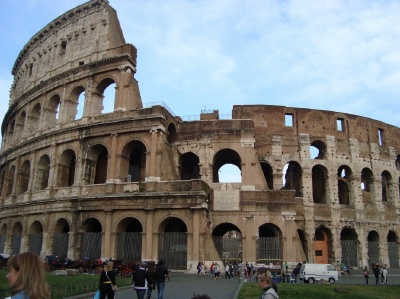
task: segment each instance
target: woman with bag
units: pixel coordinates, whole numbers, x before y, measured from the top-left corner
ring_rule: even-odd
[[[116,282],[115,275],[113,268],[114,264],[112,260],[111,260],[106,263],[106,264],[103,269],[100,276],[99,293],[99,298],[101,299],[105,299],[107,295],[107,299],[114,299],[115,293],[118,289]]]

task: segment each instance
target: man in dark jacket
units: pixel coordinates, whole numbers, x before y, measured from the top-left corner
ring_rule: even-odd
[[[146,267],[147,267],[146,263],[142,262],[137,270],[133,273],[132,280],[132,285],[133,289],[137,292],[138,299],[143,299],[146,293],[148,287],[148,283],[150,278],[150,274],[146,271]]]
[[[166,277],[169,281],[169,272],[165,264],[164,260],[160,259],[157,265],[156,264],[156,269],[155,278],[157,286],[158,294],[158,299],[163,299],[163,295],[165,287],[165,283]]]

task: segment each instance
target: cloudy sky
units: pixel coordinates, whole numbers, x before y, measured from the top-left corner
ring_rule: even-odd
[[[348,0],[321,1],[251,0],[109,0],[110,4],[117,10],[126,41],[135,45],[138,50],[138,67],[136,76],[144,103],[164,101],[175,114],[180,116],[199,115],[201,110],[217,109],[222,114],[230,114],[234,104],[257,104],[278,105],[338,111],[365,116],[400,126],[400,1]],[[11,70],[19,52],[32,36],[55,18],[86,1],[74,0],[1,0],[0,21],[0,32],[2,40],[0,47],[0,115],[1,121],[8,106],[9,92],[12,81]]]

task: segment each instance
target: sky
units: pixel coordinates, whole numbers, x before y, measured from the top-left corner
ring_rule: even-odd
[[[230,115],[234,105],[259,104],[307,108],[335,111],[359,115],[379,120],[400,127],[400,0],[333,0],[316,1],[263,0],[109,0],[110,4],[116,9],[126,41],[138,48],[137,71],[135,77],[138,81],[143,103],[164,102],[174,114],[183,117],[199,116],[202,110],[219,110],[220,115]],[[0,32],[2,40],[0,47],[0,116],[1,121],[8,106],[10,86],[13,80],[11,69],[20,51],[32,36],[60,15],[85,2],[78,0],[0,0]]]

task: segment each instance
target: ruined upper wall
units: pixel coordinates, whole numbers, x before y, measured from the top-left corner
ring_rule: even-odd
[[[42,82],[61,73],[84,64],[87,64],[102,59],[120,54],[121,53],[114,53],[111,49],[120,47],[126,43],[117,16],[116,11],[109,5],[107,0],[92,0],[73,9],[60,16],[51,22],[31,38],[21,51],[13,67],[12,72],[14,76],[14,82],[11,89],[10,100],[10,105],[25,92]],[[136,56],[132,58],[136,61]]]

